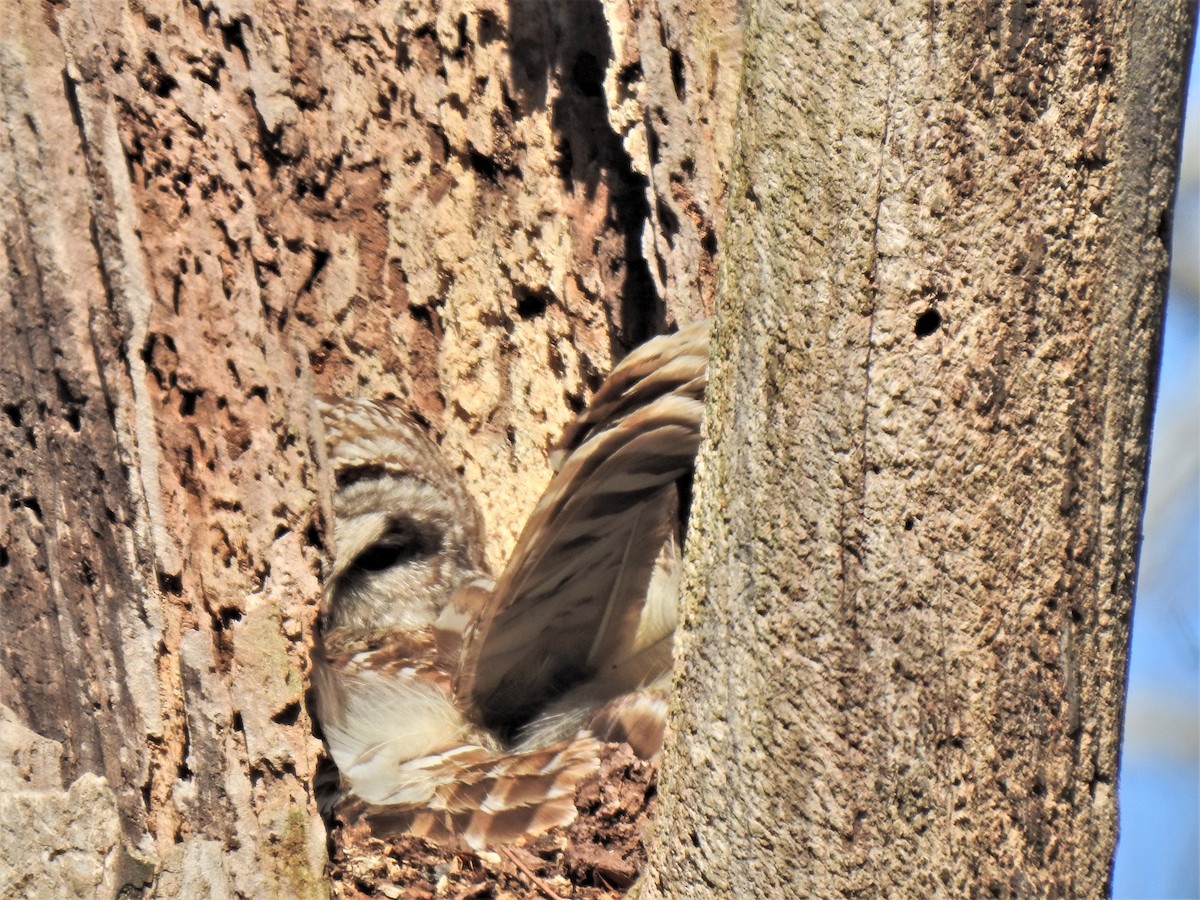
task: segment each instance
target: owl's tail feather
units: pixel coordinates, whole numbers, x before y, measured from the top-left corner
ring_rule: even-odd
[[[599,769],[600,743],[589,736],[581,735],[537,751],[490,755],[470,762],[450,751],[420,760],[421,777],[438,780],[430,798],[422,804],[371,804],[354,797],[347,798],[336,811],[348,822],[362,817],[378,836],[411,834],[442,846],[466,847],[476,851],[544,833],[554,827],[570,824],[576,817],[575,792],[581,782]]]
[[[674,593],[657,584],[664,562],[675,568],[689,483],[701,437],[707,370],[707,322],[652,340],[631,352],[598,390],[589,408],[566,431],[555,475],[526,525],[494,590],[493,599],[466,636],[455,694],[486,726],[503,731],[522,727],[569,688],[607,673],[611,697],[659,674],[644,671],[642,650],[669,639],[674,626]],[[670,667],[667,653],[655,669]],[[671,546],[670,560],[663,557],[664,544]]]

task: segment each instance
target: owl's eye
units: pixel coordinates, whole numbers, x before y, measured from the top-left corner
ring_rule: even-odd
[[[394,524],[391,530],[359,555],[350,567],[350,571],[379,572],[401,565],[429,557],[441,548],[441,532],[421,529],[408,522]]]

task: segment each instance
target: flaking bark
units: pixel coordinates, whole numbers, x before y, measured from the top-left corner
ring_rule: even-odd
[[[109,897],[127,883],[159,892],[301,897],[327,893],[325,832],[311,798],[319,747],[305,701],[308,656],[326,524],[314,396],[404,397],[478,493],[493,562],[502,560],[548,477],[547,450],[616,359],[644,337],[711,311],[722,169],[690,124],[708,108],[729,39],[692,75],[693,12],[676,4],[481,0],[363,3],[32,3],[0,1],[0,453],[0,623],[0,743],[14,764],[0,772],[14,810],[71,807],[69,788],[103,799],[72,848],[92,860],[79,890]],[[36,870],[36,860],[62,851],[50,826],[44,853],[0,856],[33,862],[3,870],[0,894],[56,887],[60,870]]]

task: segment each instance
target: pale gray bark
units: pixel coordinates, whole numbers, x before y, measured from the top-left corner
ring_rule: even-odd
[[[1182,77],[1193,12],[1190,3],[804,4],[759,0],[750,4],[717,314],[708,426],[694,506],[688,585],[659,821],[641,896],[1098,896],[1106,893],[1116,832],[1116,779],[1130,618],[1181,111]]]

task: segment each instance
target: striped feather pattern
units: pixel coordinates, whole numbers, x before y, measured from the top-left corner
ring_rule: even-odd
[[[358,401],[325,408],[330,464],[334,476],[335,558],[328,579],[312,673],[317,715],[340,774],[335,788],[322,783],[323,805],[348,821],[362,818],[378,833],[411,833],[440,844],[477,849],[529,837],[575,819],[574,793],[581,780],[597,770],[600,741],[626,741],[648,759],[661,748],[676,610],[684,506],[679,486],[689,479],[699,441],[707,358],[707,323],[650,341],[630,354],[597,391],[592,404],[568,429],[554,457],[556,472],[494,587],[483,571],[478,515],[461,481],[418,427],[388,406]]]
[[[577,736],[545,749],[520,753],[468,752],[468,748],[455,748],[441,755],[423,760],[428,781],[438,785],[422,804],[370,803],[357,798],[348,802],[340,812],[347,818],[364,817],[378,833],[410,833],[445,846],[464,846],[476,850],[517,840],[573,821],[577,812],[573,801],[579,781],[598,770],[600,744],[588,736]]]
[[[471,702],[485,724],[504,729],[527,720],[539,707],[572,686],[602,671],[605,663],[636,644],[648,594],[664,545],[679,546],[680,504],[676,481],[690,474],[699,445],[707,367],[707,322],[652,340],[631,353],[601,386],[592,405],[567,432],[558,471],[532,514],[496,587],[493,601],[467,638],[459,681],[458,695]]]

